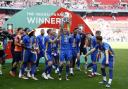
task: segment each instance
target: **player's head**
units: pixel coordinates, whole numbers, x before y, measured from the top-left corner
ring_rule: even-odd
[[[57,34],[55,29],[53,29],[52,34],[54,36],[58,35]]]
[[[78,28],[75,28],[73,33],[75,34],[73,35],[76,35],[78,31]]]
[[[35,30],[32,30],[28,32],[28,35],[31,36],[35,36]]]
[[[40,31],[41,35],[44,35],[44,29],[41,29]]]
[[[18,35],[19,34],[23,34],[23,28],[19,27],[17,30]]]
[[[86,33],[87,38],[89,39],[93,36],[92,35],[91,33]]]
[[[64,28],[63,31],[63,32],[65,36],[68,32],[66,28]]]
[[[28,28],[26,28],[22,31],[24,31],[24,36],[26,33],[27,35],[30,30],[29,28]]]
[[[101,31],[97,30],[95,33],[96,36],[101,36]]]
[[[47,32],[48,35],[52,35],[52,29],[48,29]]]
[[[102,36],[96,36],[96,40],[98,44],[101,44],[103,39]]]

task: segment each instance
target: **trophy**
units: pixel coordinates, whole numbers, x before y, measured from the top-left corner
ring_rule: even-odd
[[[62,29],[66,26],[68,31],[70,31],[71,21],[72,18],[71,13],[67,12],[64,12],[62,15],[61,23],[61,27]]]

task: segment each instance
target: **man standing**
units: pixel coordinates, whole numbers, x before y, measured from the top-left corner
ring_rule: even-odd
[[[16,38],[15,36],[14,43],[14,63],[12,64],[12,68],[10,72],[9,72],[11,76],[15,77],[16,75],[16,70],[18,66],[18,65],[22,60],[22,42],[21,41],[23,40],[21,40],[23,33],[23,28],[18,28],[17,31]]]
[[[56,42],[58,38],[58,35],[53,41],[52,38],[52,31],[53,33],[52,29],[48,29],[47,32],[48,35],[45,37],[45,42],[44,40],[45,44],[45,52],[46,66],[44,72],[42,73],[42,77],[47,80],[48,79],[53,79],[55,78],[51,77],[51,74],[50,76],[52,69],[53,62],[52,53],[52,43]]]
[[[44,29],[41,29],[40,32],[41,33],[38,37],[37,35],[37,40],[39,47],[40,52],[39,52],[36,65],[37,70],[38,70],[38,66],[39,64],[40,58],[44,57],[44,49],[45,51],[44,38],[45,38],[44,35]]]
[[[72,56],[71,47],[70,39],[70,35],[68,31],[66,30],[68,29],[61,29],[60,34],[60,59],[59,72],[59,80],[62,80],[61,75],[64,63],[66,60],[66,80],[69,80],[68,76],[69,72],[70,61]]]
[[[31,78],[35,80],[39,80],[34,76],[36,69],[36,65],[37,55],[36,54],[38,53],[36,53],[38,50],[38,46],[34,43],[36,43],[35,40],[35,36],[34,38],[35,34],[35,32],[33,29],[32,31],[28,31],[28,34],[27,35],[23,37],[23,43],[24,47],[23,58],[23,63],[21,67],[21,71],[20,69],[21,73],[22,76],[20,77],[23,79],[29,79],[24,75],[25,69],[27,66],[28,62],[31,62],[31,69],[30,74],[31,72]]]
[[[73,70],[75,66],[76,59],[79,60],[78,56],[80,55],[80,46],[79,48],[80,44],[80,35],[77,33],[78,29],[79,28],[75,28],[74,31],[74,33],[72,35],[70,41],[71,39],[71,46],[72,54],[72,58],[70,62],[70,74],[73,75],[74,75],[74,71]]]

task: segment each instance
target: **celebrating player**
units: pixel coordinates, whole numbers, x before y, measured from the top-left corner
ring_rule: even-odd
[[[71,40],[71,44],[72,56],[72,60],[70,62],[70,74],[73,75],[74,75],[74,73],[73,69],[75,66],[76,59],[79,60],[78,56],[81,54],[79,54],[80,50],[79,48],[80,42],[80,36],[77,32],[78,28],[75,28],[74,32],[71,37],[70,40]]]
[[[101,73],[102,71],[103,81],[98,83],[106,84],[106,86],[108,89],[111,85],[113,77],[113,68],[114,58],[114,54],[113,50],[109,44],[104,42],[102,42],[102,36],[97,36],[96,39],[97,45],[86,54],[85,56],[87,56],[92,53],[96,50],[98,50],[98,49],[102,51],[104,53],[104,57],[102,62]],[[107,82],[105,68],[108,67],[109,67],[109,80],[107,84]]]
[[[38,69],[39,61],[41,57],[44,57],[44,49],[45,51],[44,38],[45,38],[44,35],[44,29],[41,29],[40,32],[41,33],[38,37],[37,35],[37,41],[39,46],[40,54],[39,52],[37,62],[36,65],[38,71]]]
[[[53,79],[55,78],[51,77],[50,73],[51,75],[51,73],[53,61],[52,54],[52,43],[56,42],[59,36],[57,36],[53,41],[52,38],[52,29],[48,29],[47,32],[48,36],[45,37],[45,54],[46,62],[46,66],[44,72],[42,73],[42,77],[45,79]]]
[[[91,74],[87,76],[91,77],[95,76],[97,72],[97,65],[96,61],[97,63],[97,58],[98,50],[95,50],[91,55],[92,64],[91,62],[87,67],[87,68],[92,67],[92,69],[93,69]],[[96,31],[96,32],[95,36],[91,36],[90,38],[91,42],[91,49],[95,47],[97,43],[96,42],[96,36],[100,36],[101,34],[101,32],[100,31]]]
[[[61,75],[64,63],[66,60],[66,80],[70,80],[68,78],[69,70],[70,62],[72,54],[71,56],[72,53],[71,50],[70,36],[69,31],[68,33],[67,29],[61,29],[60,34],[60,59],[59,72],[59,80],[62,80]]]
[[[21,78],[24,79],[28,79],[24,74],[25,69],[27,66],[28,62],[31,62],[31,69],[30,74],[31,72],[31,78],[35,80],[39,80],[34,76],[35,70],[36,72],[36,67],[37,53],[36,53],[38,49],[38,46],[36,45],[35,36],[34,38],[35,32],[34,30],[31,31],[30,32],[29,30],[28,35],[24,36],[23,41],[24,46],[23,59],[23,63],[21,67],[21,71],[20,69],[21,73]]]

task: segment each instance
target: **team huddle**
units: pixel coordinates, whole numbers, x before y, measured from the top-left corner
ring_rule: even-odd
[[[103,80],[98,83],[105,84],[106,84],[106,87],[110,87],[112,82],[113,76],[113,72],[114,54],[113,50],[109,44],[105,42],[102,41],[103,39],[100,31],[96,31],[95,35],[84,33],[78,28],[74,28],[73,32],[69,32],[66,28],[61,28],[59,32],[56,32],[56,31],[52,29],[48,29],[47,32],[47,36],[43,35],[45,34],[44,28],[40,30],[40,35],[36,36],[35,35],[35,30],[31,30],[28,28],[22,29],[24,28],[18,28],[15,36],[13,42],[12,42],[14,46],[12,46],[11,51],[13,59],[12,63],[12,67],[9,73],[11,76],[15,77],[17,68],[18,67],[20,66],[19,73],[19,78],[25,79],[29,79],[30,78],[35,80],[39,80],[38,79],[35,75],[36,71],[38,71],[39,63],[40,60],[43,56],[45,60],[45,67],[42,73],[42,77],[47,80],[50,79],[54,79],[51,75],[52,70],[55,69],[55,73],[58,74],[58,79],[62,81],[62,75],[63,67],[66,66],[66,73],[65,78],[66,80],[70,80],[69,78],[70,74],[71,76],[75,75],[74,71],[75,65],[78,70],[81,70],[80,65],[80,56],[84,57],[85,61],[85,67],[84,65],[85,73],[91,78],[96,76],[97,74],[97,60],[101,57],[101,53],[102,51],[104,57],[103,58],[101,65],[101,71],[103,78]],[[105,68],[109,66],[109,80],[107,81]],[[2,56],[4,55],[0,55],[0,71],[2,72],[1,68],[2,60]],[[87,57],[89,54],[91,57],[91,63],[87,63],[88,57]],[[87,70],[92,67],[92,70],[89,74]],[[3,49],[1,46],[0,48],[0,52],[1,54]],[[86,49],[89,48],[89,51]]]

